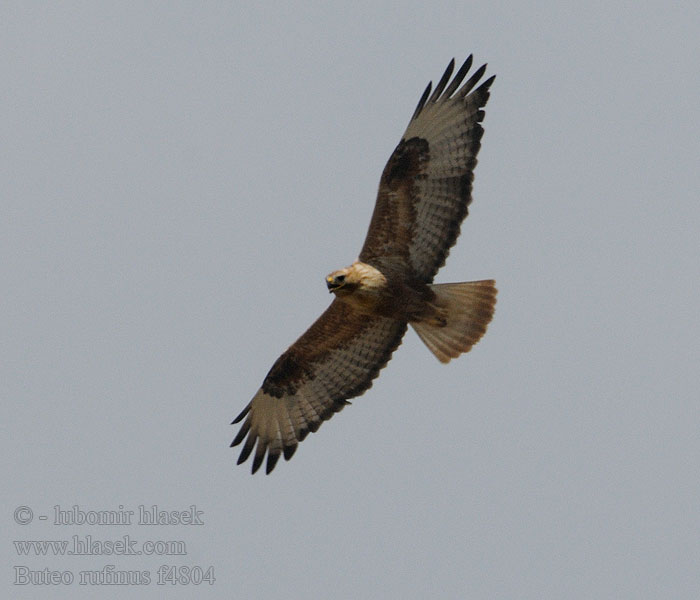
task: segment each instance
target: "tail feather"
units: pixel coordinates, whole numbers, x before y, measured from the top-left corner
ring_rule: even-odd
[[[431,290],[436,294],[435,304],[440,312],[440,318],[411,323],[416,332],[429,349],[441,362],[445,363],[467,351],[483,336],[494,314],[497,291],[493,279],[473,282],[441,284],[430,285]]]

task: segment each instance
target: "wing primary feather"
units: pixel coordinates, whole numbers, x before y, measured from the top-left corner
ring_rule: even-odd
[[[287,462],[291,459],[295,452],[298,446],[298,444],[292,444],[294,445],[284,446],[283,450],[284,458]]]
[[[411,119],[412,121],[416,118],[423,108],[429,95],[432,88],[432,80],[427,86],[417,106]]]
[[[237,461],[237,466],[246,461],[255,446],[257,435],[251,432],[248,436]]]
[[[270,474],[274,468],[280,456],[280,452],[279,449],[275,451],[269,450],[266,467],[266,474]]]
[[[259,436],[251,471],[252,474],[255,474],[260,467],[263,461],[267,447],[267,443],[263,439],[263,438]]]
[[[475,71],[472,75],[462,87],[459,92],[461,97],[465,97],[471,90],[478,81],[483,75],[488,64],[484,64]]]
[[[266,466],[266,474],[269,474],[273,469],[279,457],[282,447],[282,439],[283,433],[282,433],[280,417],[284,415],[279,413],[287,413],[284,409],[282,411],[278,411],[278,415],[273,424],[274,430],[274,434],[271,440],[268,444],[267,451],[268,454]]]
[[[433,103],[437,101],[444,89],[454,69],[455,63],[454,57],[448,65],[443,75],[438,83],[435,88],[428,102]]]
[[[447,89],[445,90],[444,97],[447,98],[451,97],[452,95],[457,89],[471,67],[473,60],[473,55],[469,55],[469,56],[462,65],[455,75],[455,76]]]
[[[250,411],[252,402],[249,402],[248,404],[238,416],[233,420],[231,424],[235,424],[241,421],[248,413]]]
[[[242,426],[235,438],[232,442],[230,448],[236,446],[241,443],[245,436],[248,432],[250,430],[251,424],[250,420],[246,420],[246,421]]]
[[[488,92],[489,89],[494,81],[497,75],[493,75],[486,80],[481,84],[477,90],[477,92],[481,91],[483,90]]]

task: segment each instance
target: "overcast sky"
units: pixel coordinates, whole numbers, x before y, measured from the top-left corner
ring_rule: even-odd
[[[696,2],[592,2],[520,3],[242,3],[4,3],[0,12],[0,200],[0,363],[2,426],[3,584],[11,598],[643,598],[700,598],[700,268],[700,60],[700,14]],[[276,357],[322,312],[330,300],[322,278],[356,258],[366,233],[381,170],[402,133],[428,80],[437,81],[451,57],[463,60],[470,52],[495,75],[468,220],[437,282],[495,278],[500,292],[494,321],[473,351],[446,366],[437,362],[411,330],[373,388],[326,424],[268,477],[236,466],[231,421],[253,396]],[[86,539],[135,540],[143,555],[37,556],[22,541]],[[55,524],[55,510],[118,511],[120,506],[136,518],[126,525]],[[162,566],[213,567],[215,583],[157,585]],[[139,506],[167,511],[196,511],[202,525],[138,525]],[[81,571],[105,572],[147,571],[151,582],[138,585],[79,585]],[[73,583],[15,585],[28,571],[59,571]],[[184,554],[146,555],[148,541],[184,541]]]

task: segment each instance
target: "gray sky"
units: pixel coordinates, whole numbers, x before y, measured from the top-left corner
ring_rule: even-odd
[[[0,176],[2,446],[3,584],[12,598],[271,598],[426,598],[696,598],[700,595],[699,272],[700,15],[694,2],[404,3],[179,3],[26,3],[4,3],[0,19],[2,126]],[[438,80],[450,58],[470,54],[498,75],[489,101],[470,217],[437,282],[495,278],[500,291],[495,320],[473,352],[446,366],[439,364],[411,331],[372,389],[301,444],[293,460],[266,477],[235,466],[230,421],[252,397],[274,360],[330,302],[322,277],[355,259],[367,229],[380,173],[428,80]],[[102,540],[185,541],[186,556],[21,556],[13,540],[73,540],[74,535]],[[56,525],[53,506],[92,512],[155,506],[168,511],[198,507],[204,525]],[[160,565],[214,567],[215,584],[157,586]],[[149,571],[150,585],[78,585],[80,571],[101,571],[108,564],[120,571]],[[71,572],[70,585],[14,585],[18,567]]]

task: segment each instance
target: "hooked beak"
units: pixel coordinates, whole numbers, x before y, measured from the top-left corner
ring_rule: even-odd
[[[329,291],[329,293],[332,293],[336,288],[340,287],[336,280],[332,276],[328,276],[326,279],[327,286]]]
[[[339,281],[338,278],[331,275],[326,277],[326,283],[330,294],[331,293],[340,288],[344,285],[345,281]]]

